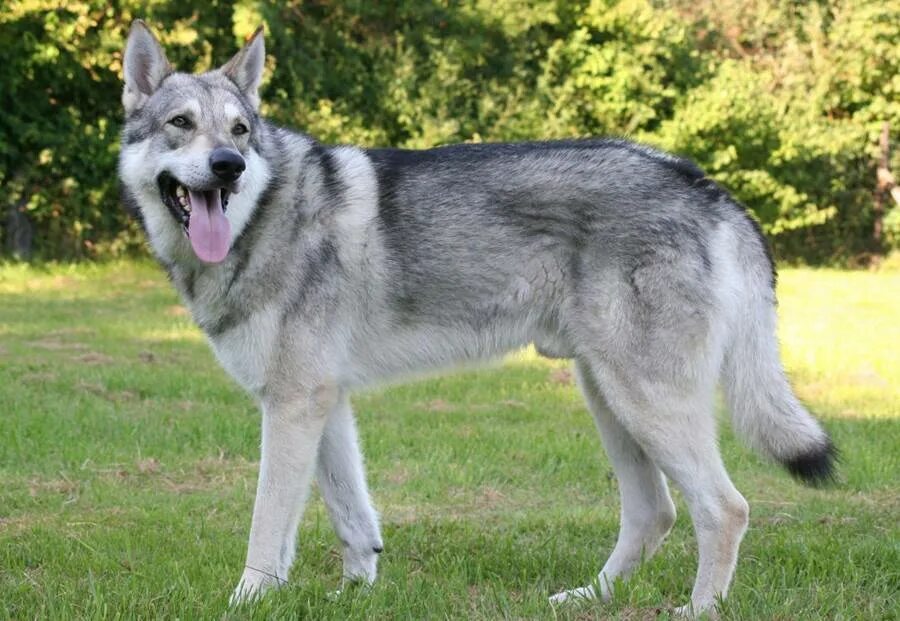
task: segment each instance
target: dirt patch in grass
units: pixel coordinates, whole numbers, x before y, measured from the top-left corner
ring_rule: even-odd
[[[843,494],[848,501],[856,503],[860,502],[870,507],[886,511],[889,513],[900,514],[900,492],[895,488],[885,488],[862,492],[849,492]]]
[[[87,349],[87,345],[77,342],[70,342],[64,341],[57,337],[53,336],[48,336],[42,339],[28,342],[31,346],[48,351],[58,351],[79,350],[83,350]]]
[[[455,411],[456,406],[442,399],[435,399],[426,403],[420,402],[416,403],[415,406],[429,412],[437,412],[441,413]]]
[[[147,364],[151,364],[157,361],[157,357],[154,353],[150,351],[145,350],[138,353],[138,359],[142,362]]]
[[[519,409],[528,407],[526,403],[522,401],[510,399],[506,399],[499,402],[502,406]]]
[[[98,383],[80,380],[75,385],[75,389],[92,394],[115,403],[122,403],[139,399],[139,395],[131,391],[124,390],[116,391],[112,391],[108,389],[103,385]]]
[[[210,458],[197,461],[191,469],[159,473],[160,481],[168,490],[177,494],[185,494],[224,489],[231,487],[242,481],[255,480],[258,467],[257,463],[241,459],[222,459]]]
[[[72,357],[72,360],[79,363],[89,365],[101,365],[112,364],[116,360],[113,358],[103,353],[91,351]]]
[[[137,462],[136,465],[138,472],[142,474],[154,474],[160,471],[160,462],[156,458],[152,458],[142,459]]]
[[[505,504],[506,496],[498,490],[489,486],[483,486],[479,491],[475,503],[479,508],[491,510]]]
[[[386,477],[387,481],[398,486],[405,484],[409,481],[411,476],[409,468],[401,466],[393,469]]]
[[[49,282],[50,286],[54,289],[68,289],[75,288],[80,280],[70,276],[59,275],[52,278]]]
[[[46,333],[46,336],[51,337],[55,337],[77,335],[92,335],[96,332],[91,328],[84,326],[73,326],[69,327],[65,327],[57,328]]]
[[[178,305],[174,305],[166,308],[165,312],[164,310],[165,315],[172,317],[184,317],[189,316],[189,312],[184,306]]]
[[[572,385],[574,381],[572,371],[568,368],[562,367],[560,368],[555,368],[550,371],[548,376],[550,381],[553,383],[563,385]]]
[[[22,383],[26,383],[43,384],[58,379],[58,374],[51,371],[37,371],[23,374],[19,379]]]
[[[59,478],[31,477],[26,481],[31,498],[52,494],[67,495],[67,502],[76,500],[83,486],[93,481],[101,481],[118,485],[161,489],[179,494],[200,492],[216,489],[225,489],[245,480],[255,480],[258,464],[241,458],[210,457],[176,468],[167,467],[165,463],[154,457],[143,457],[131,463],[85,464],[75,473],[61,473]]]
[[[44,494],[64,494],[73,499],[77,497],[80,487],[79,481],[64,477],[63,478],[50,480],[42,480],[38,478],[33,478],[28,482],[29,494],[33,499]]]
[[[170,468],[164,463],[153,457],[144,458],[137,461],[131,466],[126,466],[115,471],[114,479],[130,485],[159,487],[178,494],[194,493],[230,487],[241,481],[255,479],[258,466],[257,462],[251,462],[242,458],[227,458],[220,456],[204,458],[186,466],[178,468]]]
[[[557,516],[573,507],[583,507],[596,500],[592,497],[573,492],[570,504],[566,505],[555,499],[543,499],[532,493],[520,493],[503,491],[491,486],[481,486],[480,488],[452,487],[441,497],[443,501],[408,504],[397,502],[398,496],[394,495],[394,500],[383,500],[380,504],[381,516],[384,524],[399,525],[411,524],[427,520],[484,522],[508,519],[510,515],[526,515],[550,511]]]
[[[0,517],[0,533],[7,535],[17,535],[24,532],[39,526],[45,525],[51,521],[51,516],[43,512],[29,512],[7,517]]]

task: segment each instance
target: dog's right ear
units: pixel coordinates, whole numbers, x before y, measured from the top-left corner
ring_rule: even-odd
[[[172,69],[166,58],[162,48],[146,24],[138,18],[132,24],[126,46],[123,63],[125,85],[122,97],[122,102],[127,116],[139,109],[158,87],[164,78],[171,73]]]

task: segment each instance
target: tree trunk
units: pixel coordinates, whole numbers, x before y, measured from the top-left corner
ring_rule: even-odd
[[[884,121],[879,141],[880,153],[878,164],[876,170],[876,186],[873,209],[874,214],[873,233],[873,240],[875,247],[880,252],[883,248],[883,223],[885,208],[885,198],[893,183],[892,175],[889,170],[889,123]]]
[[[20,199],[8,207],[4,224],[5,232],[5,239],[4,250],[6,254],[21,260],[28,260],[32,258],[34,229],[25,209],[29,196],[23,195]]]

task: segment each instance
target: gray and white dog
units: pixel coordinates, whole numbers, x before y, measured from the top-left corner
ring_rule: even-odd
[[[742,208],[690,162],[624,140],[594,140],[512,144],[467,144],[417,151],[322,145],[306,135],[274,126],[259,117],[259,87],[266,58],[261,30],[223,67],[198,76],[174,72],[154,36],[140,20],[132,27],[124,57],[124,128],[119,166],[124,200],[142,222],[152,248],[228,373],[261,403],[262,417],[261,463],[246,564],[231,601],[240,602],[288,579],[299,521],[314,473],[343,549],[344,577],[372,582],[383,544],[376,512],[371,505],[349,395],[354,389],[404,375],[498,355],[532,343],[543,353],[574,360],[581,387],[619,481],[622,531],[611,555],[592,584],[553,595],[551,602],[609,596],[615,579],[623,579],[659,547],[676,518],[666,479],[683,491],[699,546],[699,566],[690,602],[679,611],[689,615],[713,608],[729,587],[748,517],[748,504],[728,478],[717,445],[713,394],[721,379],[736,429],[751,445],[813,484],[831,476],[834,450],[828,436],[795,397],[784,374],[777,345],[773,263],[758,227]]]

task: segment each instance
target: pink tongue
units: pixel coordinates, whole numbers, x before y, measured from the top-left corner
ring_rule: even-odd
[[[220,263],[228,253],[230,242],[230,224],[225,216],[221,202],[221,196],[220,191],[198,192],[189,189],[189,198],[191,209],[188,231],[190,241],[197,257],[207,263]]]

